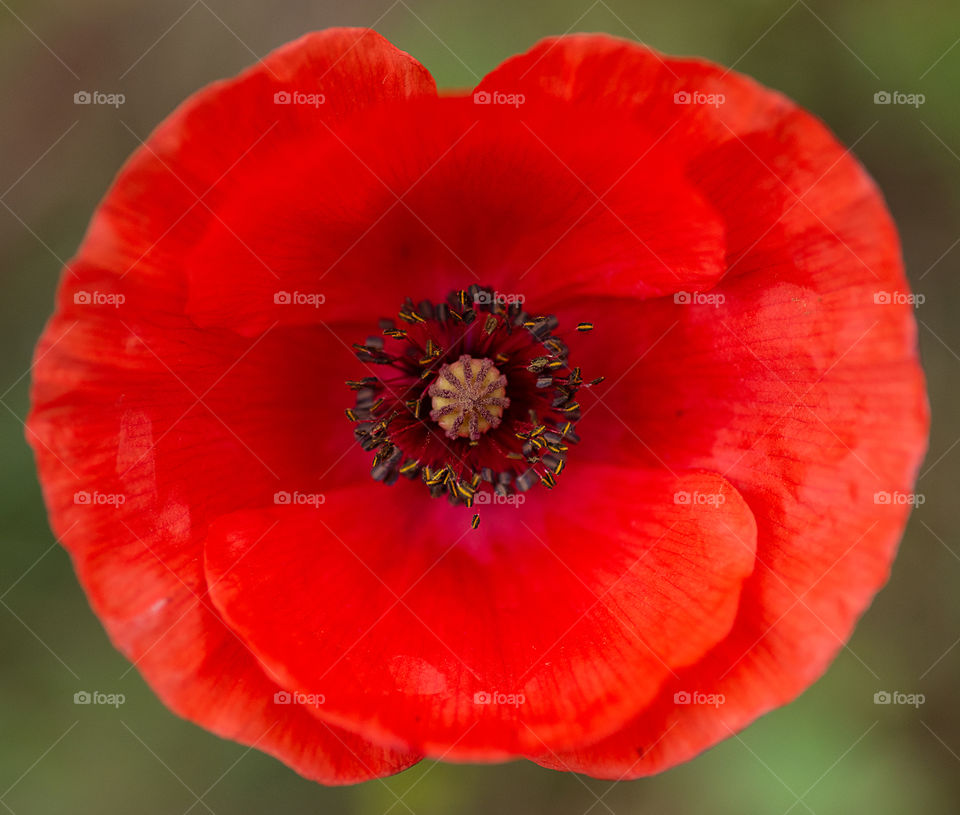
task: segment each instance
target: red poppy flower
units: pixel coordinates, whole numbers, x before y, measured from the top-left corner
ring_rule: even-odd
[[[497,68],[471,93],[439,96],[425,68],[369,30],[330,30],[288,44],[234,80],[214,84],[184,103],[137,150],[107,194],[61,284],[57,310],[38,347],[30,431],[52,522],[112,640],[173,710],[217,733],[266,750],[308,777],[339,784],[396,772],[427,756],[478,762],[525,756],[544,765],[618,779],[647,775],[683,761],[794,697],[822,673],[889,572],[927,434],[927,411],[897,234],[874,184],[819,122],[776,93],[704,61],[671,58],[603,35],[550,39]]]

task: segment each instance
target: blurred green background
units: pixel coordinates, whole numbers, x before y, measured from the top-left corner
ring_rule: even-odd
[[[854,2],[847,0],[673,0],[669,4],[623,0],[559,0],[530,4],[433,0],[265,3],[248,0],[174,0],[149,4],[104,0],[0,0],[0,448],[0,806],[13,813],[322,813],[691,813],[955,813],[960,795],[960,602],[960,546],[954,494],[960,477],[960,321],[956,317],[960,251],[960,6],[953,0]],[[207,82],[236,72],[278,45],[308,30],[337,25],[370,25],[423,62],[444,87],[468,87],[503,59],[546,35],[575,31],[603,31],[643,41],[669,53],[702,55],[752,75],[820,115],[878,179],[900,227],[912,286],[927,298],[917,312],[934,416],[931,449],[917,489],[927,500],[913,515],[893,576],[826,677],[798,700],[686,765],[654,778],[615,785],[518,763],[498,766],[422,764],[400,776],[351,788],[328,789],[303,780],[272,758],[217,738],[169,713],[111,646],[83,597],[65,553],[52,541],[23,432],[32,348],[50,310],[61,263],[73,253],[92,210],[127,154],[179,101]],[[84,688],[126,694],[123,708],[73,705],[73,693]],[[73,105],[73,93],[83,89],[125,93],[123,108]],[[926,694],[921,708],[872,704],[878,689]],[[873,104],[876,91],[925,94],[920,107]]]

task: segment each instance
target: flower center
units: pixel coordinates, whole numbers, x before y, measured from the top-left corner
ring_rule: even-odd
[[[501,503],[539,483],[551,489],[565,467],[570,446],[580,441],[573,427],[581,416],[578,389],[599,384],[603,377],[584,383],[579,367],[569,365],[569,348],[555,333],[560,322],[552,315],[533,316],[524,310],[522,303],[495,294],[492,289],[472,286],[468,290],[452,292],[443,303],[405,301],[398,314],[402,328],[393,319],[380,319],[381,335],[368,337],[365,343],[353,345],[357,356],[372,374],[346,384],[356,392],[355,405],[345,413],[355,423],[354,434],[364,450],[374,453],[372,479],[391,485],[401,476],[421,479],[432,497],[446,496],[453,504]],[[579,323],[576,331],[590,331],[592,323]]]
[[[510,401],[506,396],[506,379],[488,358],[476,359],[468,355],[462,355],[455,363],[442,365],[437,379],[427,392],[432,398],[431,419],[437,422],[449,438],[468,437],[474,441],[479,440],[482,433],[499,426],[504,409],[509,407]]]

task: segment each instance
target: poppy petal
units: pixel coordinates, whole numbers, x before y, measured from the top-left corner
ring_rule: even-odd
[[[69,552],[90,601],[116,647],[130,659],[162,699],[175,711],[215,732],[273,753],[303,774],[326,783],[350,783],[399,771],[419,759],[418,754],[384,748],[312,718],[300,705],[275,706],[273,693],[283,690],[265,674],[255,659],[212,609],[204,584],[201,544],[209,522],[219,514],[270,500],[277,490],[315,491],[323,486],[315,470],[315,460],[331,461],[353,445],[347,429],[339,440],[325,434],[303,435],[302,427],[342,422],[342,412],[311,382],[292,388],[312,358],[335,370],[339,344],[328,337],[268,335],[255,344],[230,332],[201,332],[185,318],[172,316],[170,298],[149,287],[150,310],[143,310],[144,292],[129,279],[118,287],[114,275],[77,264],[61,292],[61,312],[51,323],[38,349],[27,438],[33,443],[53,529]],[[114,305],[92,303],[93,295],[128,298]]]
[[[554,104],[528,104],[517,110],[450,97],[375,108],[331,127],[320,117],[315,130],[248,161],[247,170],[217,207],[216,216],[185,266],[191,282],[189,312],[199,322],[255,334],[273,321],[309,324],[341,318],[356,311],[356,290],[364,290],[363,306],[373,315],[394,314],[405,297],[442,299],[451,290],[478,284],[505,291],[569,298],[602,293],[649,297],[688,288],[710,288],[724,272],[724,226],[709,201],[684,178],[683,167],[643,125],[608,116],[573,123],[570,112]],[[274,302],[278,289],[303,302]],[[324,295],[320,309],[302,294]],[[276,173],[276,166],[295,166],[296,172]]]
[[[668,474],[597,467],[582,474],[581,487],[560,485],[544,499],[524,505],[481,507],[481,527],[470,530],[470,510],[404,499],[423,487],[403,481],[390,488],[332,492],[318,508],[287,507],[229,515],[215,524],[206,543],[207,578],[214,604],[232,627],[285,687],[326,697],[317,715],[380,740],[411,744],[432,756],[487,761],[577,742],[592,733],[609,732],[648,702],[667,675],[696,659],[726,633],[738,606],[740,585],[754,567],[754,525],[749,510],[724,480],[707,473]],[[710,503],[684,502],[683,494],[714,496]]]
[[[749,80],[703,62],[667,58],[610,38],[549,42],[508,63],[506,76],[580,103],[619,103],[616,88],[636,87],[644,75],[647,91],[635,100],[635,114],[667,126],[678,119],[670,92],[684,88],[723,94],[727,102],[717,108],[687,105],[667,139],[690,154],[688,175],[726,220],[728,273],[718,285],[697,299],[695,292],[638,303],[597,299],[559,308],[561,319],[587,312],[600,326],[581,343],[580,358],[609,377],[578,427],[585,438],[577,454],[597,460],[646,461],[673,468],[702,467],[724,474],[739,490],[758,519],[757,569],[744,586],[742,604],[732,632],[699,662],[669,679],[652,705],[619,733],[595,744],[538,756],[539,763],[613,779],[655,773],[689,758],[791,699],[822,674],[887,576],[910,506],[884,496],[908,498],[926,443],[928,415],[911,308],[896,300],[909,293],[893,225],[873,182],[817,120]],[[677,704],[676,697],[696,693],[723,703]],[[617,337],[604,336],[604,321]]]
[[[608,35],[581,34],[543,39],[527,52],[510,58],[481,80],[477,91],[523,93],[530,99],[555,99],[580,110],[583,115],[614,111],[625,120],[643,121],[665,143],[675,145],[679,154],[690,158],[738,135],[768,127],[796,107],[783,96],[734,71],[701,59],[669,57],[637,43]]]
[[[169,278],[182,268],[194,246],[212,225],[225,226],[217,217],[217,205],[244,176],[262,155],[269,156],[288,139],[318,128],[316,107],[296,100],[321,99],[324,121],[335,122],[368,107],[393,101],[437,94],[434,80],[422,65],[369,29],[331,29],[312,33],[278,49],[236,78],[215,82],[183,103],[149,136],[126,163],[95,215],[77,255],[80,260],[113,271],[116,275]],[[255,264],[263,271],[262,261],[243,247],[243,235],[231,234],[230,239],[246,253],[245,261]]]

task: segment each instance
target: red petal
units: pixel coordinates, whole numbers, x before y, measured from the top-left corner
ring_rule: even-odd
[[[56,533],[70,553],[93,608],[107,630],[114,645],[131,661],[169,708],[221,736],[234,739],[274,755],[305,776],[328,784],[352,783],[398,772],[419,760],[418,753],[379,746],[341,728],[320,721],[299,704],[276,704],[281,687],[266,675],[256,660],[210,605],[198,550],[205,527],[194,523],[187,505],[170,498],[162,503],[129,494],[123,507],[74,502],[76,484],[63,467],[53,466],[52,457],[40,453],[41,471]],[[114,486],[108,483],[94,493],[109,495]]]
[[[279,689],[208,604],[200,547],[212,517],[247,506],[269,503],[278,489],[311,492],[323,487],[316,461],[331,463],[354,445],[347,425],[321,379],[304,378],[303,371],[322,363],[327,374],[336,376],[339,355],[351,368],[355,361],[335,340],[280,329],[253,342],[229,332],[201,332],[183,317],[175,317],[170,295],[137,287],[131,277],[118,287],[115,278],[78,265],[61,292],[61,309],[38,348],[34,377],[34,406],[28,425],[53,526],[68,548],[92,605],[115,643],[172,709],[214,731],[274,754],[305,775],[329,783],[348,783],[399,771],[418,759],[417,754],[385,749],[335,727],[326,726],[296,706],[274,706],[273,695]],[[127,296],[117,307],[73,302],[74,293]],[[341,464],[334,475],[343,479],[352,469]]]
[[[691,663],[727,632],[739,601],[739,586],[753,568],[754,521],[739,496],[715,475],[689,472],[681,476],[599,468],[581,471],[581,479],[520,507],[482,507],[480,529],[469,529],[470,510],[417,500],[423,487],[406,481],[388,489],[333,492],[319,509],[284,508],[233,515],[216,523],[206,544],[207,577],[217,609],[284,686],[326,697],[317,714],[326,720],[360,728],[372,738],[410,743],[433,755],[486,761],[576,743],[587,736],[610,731],[644,706],[674,668]],[[522,704],[477,704],[475,693],[523,696]],[[717,505],[676,503],[675,493],[714,495]]]
[[[395,772],[417,760],[417,754],[386,749],[319,722],[298,707],[276,707],[272,702],[275,685],[211,610],[195,600],[205,591],[197,546],[214,514],[266,501],[279,489],[317,489],[316,459],[331,462],[353,444],[345,427],[340,440],[328,432],[338,408],[320,379],[303,379],[314,366],[339,379],[342,345],[328,337],[269,333],[254,343],[224,332],[200,332],[184,316],[183,257],[213,217],[208,209],[246,158],[265,145],[278,118],[294,129],[310,116],[301,108],[275,106],[273,93],[286,89],[323,91],[337,116],[388,99],[435,92],[432,80],[423,68],[370,31],[334,30],[308,36],[275,52],[237,80],[211,86],[179,108],[129,161],[96,216],[60,291],[60,310],[38,347],[29,435],[34,446],[54,530],[63,534],[92,603],[114,641],[173,709],[222,735],[257,745],[309,776],[330,783],[345,783]],[[76,504],[75,493],[124,497],[123,506]],[[83,302],[99,295],[127,298],[119,307]],[[307,425],[320,431],[303,436]]]
[[[572,123],[569,111],[550,104],[528,104],[519,110],[448,97],[369,111],[331,129],[319,116],[316,131],[288,141],[278,152],[250,159],[187,265],[191,278],[190,313],[203,324],[229,326],[253,335],[275,320],[311,323],[357,313],[356,290],[361,289],[367,315],[393,314],[406,296],[442,298],[451,290],[478,283],[511,292],[572,297],[592,292],[648,296],[713,285],[723,271],[723,228],[712,207],[683,177],[681,165],[640,125],[607,116]],[[277,290],[324,295],[321,309],[273,304]],[[295,168],[295,172],[277,173],[278,166]]]
[[[641,122],[687,160],[737,135],[770,126],[795,107],[784,97],[763,87],[751,79],[704,60],[671,58],[636,43],[606,35],[574,35],[543,40],[524,54],[510,58],[483,79],[477,89],[526,94],[532,99],[548,98],[562,101],[581,110],[581,116],[612,113],[624,119]],[[677,94],[701,94],[702,103],[679,103]]]
[[[599,328],[583,340],[578,360],[609,379],[598,391],[603,404],[587,405],[577,454],[599,460],[646,461],[673,468],[700,467],[723,473],[745,497],[758,523],[757,570],[745,585],[743,601],[731,634],[702,660],[666,682],[653,705],[619,733],[592,746],[539,756],[540,763],[612,778],[644,776],[683,761],[748,724],[760,714],[795,697],[824,671],[887,576],[909,507],[875,502],[876,493],[908,496],[925,448],[928,418],[911,308],[876,301],[878,293],[908,293],[895,232],[874,184],[816,120],[747,80],[703,63],[663,58],[642,48],[599,37],[545,44],[506,64],[505,75],[584,104],[619,104],[616,87],[637,87],[644,77],[649,95],[629,100],[637,116],[669,126],[677,113],[665,99],[675,87],[725,93],[727,102],[718,108],[683,107],[679,124],[666,138],[690,154],[689,176],[725,217],[730,271],[703,305],[677,303],[670,298],[640,303],[590,299],[561,309],[561,319],[595,319]],[[675,693],[722,694],[723,705],[676,705]]]
[[[435,94],[435,83],[424,67],[374,32],[366,29],[332,29],[307,35],[275,51],[236,78],[211,84],[178,107],[130,158],[95,215],[79,254],[82,259],[118,274],[169,278],[182,271],[186,255],[206,231],[218,223],[215,209],[260,157],[273,155],[278,146],[318,129],[317,109],[307,104],[275,104],[276,93],[322,94],[324,121],[334,123],[368,107]],[[243,236],[233,234],[230,239],[243,249]],[[246,261],[259,265],[257,257],[247,252]],[[262,205],[245,203],[262,216]],[[284,165],[284,172],[294,172],[296,168]]]

